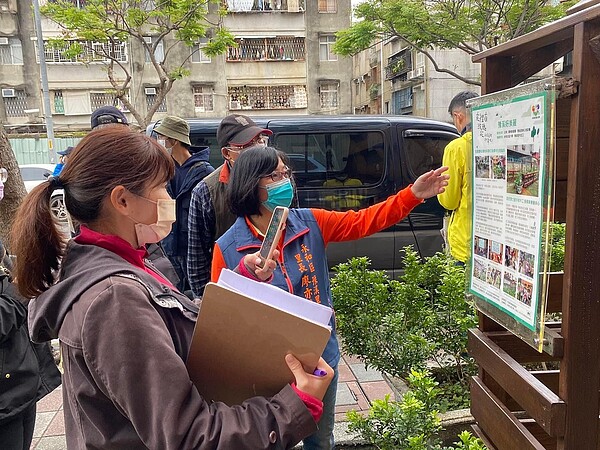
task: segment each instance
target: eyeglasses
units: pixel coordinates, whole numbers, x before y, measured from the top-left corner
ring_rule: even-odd
[[[269,178],[274,182],[280,181],[284,179],[289,179],[291,176],[292,172],[290,168],[286,166],[285,166],[283,170],[281,171],[275,171],[272,173],[268,175],[266,175],[260,178]]]
[[[231,151],[237,153],[241,153],[242,151],[254,146],[262,144],[267,147],[269,137],[266,135],[260,134],[247,144],[242,146],[233,145],[229,145],[228,148]]]

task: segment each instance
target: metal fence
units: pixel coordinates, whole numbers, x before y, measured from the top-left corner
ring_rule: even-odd
[[[31,137],[25,138],[9,138],[10,144],[19,164],[41,164],[56,163],[57,161],[51,162],[49,157],[48,146],[48,142],[45,137],[35,138]],[[83,138],[79,137],[58,137],[54,139],[54,147],[57,152],[65,149],[69,146],[75,146]]]

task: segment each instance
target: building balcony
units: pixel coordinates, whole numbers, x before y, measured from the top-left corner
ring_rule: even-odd
[[[256,38],[236,39],[237,46],[228,48],[226,59],[228,62],[249,61],[301,61],[305,59],[305,41],[303,37],[280,37],[276,38]]]
[[[412,64],[409,58],[400,57],[392,60],[385,68],[385,76],[386,80],[390,80],[404,75],[412,70]]]
[[[226,10],[231,13],[269,13],[276,12],[303,13],[305,10],[305,0],[224,0],[223,4]]]

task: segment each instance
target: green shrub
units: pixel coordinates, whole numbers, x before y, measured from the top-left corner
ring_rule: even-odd
[[[439,367],[435,373],[443,393],[440,405],[442,409],[468,406],[468,375],[474,372],[474,363],[467,353],[467,330],[477,325],[475,308],[465,300],[465,269],[455,265],[454,261],[446,255],[439,253],[422,261],[416,252],[406,247],[404,259],[405,275],[398,281],[389,279],[383,271],[369,270],[370,262],[365,257],[354,258],[336,267],[336,275],[332,281],[332,293],[336,310],[337,325],[346,352],[358,356],[366,365],[398,377],[406,377],[412,369],[422,369],[433,362]]]
[[[562,223],[550,223],[550,238],[548,243],[549,251],[551,256],[549,270],[552,272],[560,272],[564,270],[565,239],[566,224]],[[544,235],[542,239],[543,247],[542,252],[545,251],[546,240]],[[545,226],[543,230],[545,234]]]
[[[347,415],[349,422],[349,430],[360,434],[362,438],[380,450],[445,450],[458,449],[481,450],[485,448],[480,441],[467,432],[461,433],[455,447],[442,447],[440,440],[437,436],[441,428],[438,412],[435,408],[437,401],[437,396],[440,392],[435,381],[424,371],[412,371],[408,378],[408,382],[411,389],[403,397],[401,401],[390,401],[389,396],[382,400],[375,400],[367,416],[364,417],[355,411],[350,411]]]

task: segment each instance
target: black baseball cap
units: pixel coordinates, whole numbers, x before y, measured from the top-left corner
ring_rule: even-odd
[[[238,146],[243,146],[251,142],[258,134],[272,135],[272,131],[261,127],[257,126],[255,122],[247,116],[239,114],[233,114],[224,118],[221,122],[217,130],[217,142],[220,148],[226,147],[231,144]]]
[[[63,151],[59,151],[56,153],[63,156],[67,156],[72,152],[73,148],[74,147],[70,146],[68,147]]]
[[[91,128],[93,129],[100,125],[112,123],[119,124],[128,125],[128,121],[124,114],[120,110],[113,106],[104,106],[97,109],[92,113],[91,118]]]

